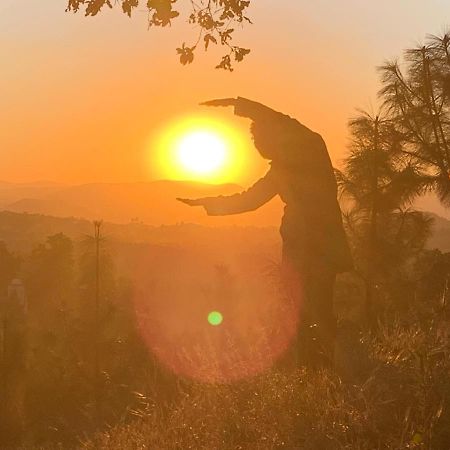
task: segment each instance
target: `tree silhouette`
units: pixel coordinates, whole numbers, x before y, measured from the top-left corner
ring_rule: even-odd
[[[403,155],[410,160],[420,169],[429,189],[435,191],[444,205],[450,206],[450,33],[446,33],[442,36],[429,36],[425,45],[405,51],[406,68],[402,69],[397,61],[388,62],[380,68],[383,86],[380,94],[385,104],[389,109],[389,113],[404,141]]]
[[[57,306],[63,311],[67,308],[67,299],[73,287],[73,272],[74,268],[73,253],[73,241],[62,233],[58,233],[54,235],[48,236],[45,243],[37,245],[33,250],[28,262],[28,266],[25,271],[25,277],[26,285],[32,293],[33,299],[33,303],[37,309],[43,304],[50,302]],[[44,319],[49,319],[48,314],[44,314]],[[55,319],[56,324],[60,321]]]
[[[93,261],[93,278],[94,304],[92,328],[93,360],[93,378],[95,415],[95,419],[97,426],[100,422],[101,418],[101,349],[100,351],[101,344],[103,325],[101,318],[102,307],[101,302],[103,295],[101,283],[102,283],[102,258],[104,251],[105,238],[102,232],[103,222],[99,220],[93,221],[94,234],[91,236],[87,236],[84,242],[88,249],[87,257],[92,256]]]
[[[424,215],[408,208],[412,201],[423,189],[423,181],[416,168],[404,158],[402,137],[397,131],[393,122],[381,114],[373,116],[365,112],[361,113],[349,123],[352,139],[349,156],[344,160],[343,171],[336,171],[341,198],[346,201],[348,210],[344,215],[344,221],[352,243],[356,267],[366,284],[366,316],[369,324],[373,326],[377,315],[375,308],[376,287],[417,248],[421,250],[429,229],[429,221]]]
[[[6,289],[8,285],[14,277],[19,267],[19,259],[9,251],[6,245],[3,241],[0,241],[0,299],[6,295]]]
[[[188,17],[188,22],[197,28],[197,37],[194,44],[188,45],[184,42],[177,50],[180,60],[183,65],[192,63],[194,59],[194,53],[201,44],[207,50],[210,44],[218,44],[227,48],[227,52],[216,67],[231,71],[233,70],[233,62],[240,62],[251,50],[239,46],[233,45],[232,40],[235,26],[241,25],[245,22],[252,23],[246,14],[250,4],[250,0],[191,0],[190,2],[185,1],[189,8]],[[68,0],[67,11],[77,12],[83,9],[86,16],[94,16],[101,12],[105,7],[113,8],[113,4],[121,6],[123,13],[131,17],[132,12],[141,6],[146,9],[148,16],[148,26],[166,27],[170,25],[173,20],[180,16],[180,12],[175,9],[177,0],[120,0],[112,2],[112,0]]]
[[[11,411],[15,398],[14,391],[17,386],[14,379],[17,379],[17,374],[23,367],[24,356],[23,333],[20,333],[20,326],[24,319],[16,320],[20,317],[16,305],[16,299],[8,298],[7,286],[16,275],[19,264],[19,259],[9,252],[5,243],[0,240],[0,440],[6,445],[7,440],[10,438],[14,439],[21,432],[17,415]],[[20,409],[15,408],[20,414]]]

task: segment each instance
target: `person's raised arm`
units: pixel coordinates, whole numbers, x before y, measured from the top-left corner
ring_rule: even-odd
[[[241,97],[235,98],[225,98],[212,100],[200,103],[200,104],[204,106],[223,107],[234,106],[234,113],[239,116],[248,118],[254,121],[264,121],[269,122],[272,120],[279,120],[280,118],[289,119],[291,117],[276,111],[269,107],[260,103]]]
[[[255,210],[266,203],[274,197],[277,193],[273,180],[273,176],[270,170],[266,175],[254,184],[254,185],[244,192],[228,196],[208,197],[194,200],[186,199],[177,199],[190,206],[203,206],[208,215],[215,216],[237,214]]]

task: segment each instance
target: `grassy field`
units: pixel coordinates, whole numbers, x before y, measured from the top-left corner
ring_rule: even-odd
[[[436,315],[422,324],[382,326],[375,338],[362,338],[357,344],[341,340],[341,354],[347,354],[348,361],[340,361],[341,366],[354,369],[341,372],[300,370],[293,373],[269,372],[248,381],[230,385],[179,384],[177,397],[159,407],[149,398],[142,396],[142,408],[132,412],[135,418],[83,442],[81,448],[86,449],[274,449],[280,448],[321,450],[340,449],[420,449],[447,450],[450,446],[450,357],[449,323]]]

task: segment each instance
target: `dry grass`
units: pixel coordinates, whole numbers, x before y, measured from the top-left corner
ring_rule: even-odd
[[[81,444],[82,449],[156,449],[160,450],[179,449],[312,449],[318,450],[349,449],[362,450],[415,448],[419,449],[446,450],[450,449],[450,342],[446,332],[447,322],[434,320],[426,324],[403,327],[398,325],[382,328],[378,336],[365,344],[370,358],[370,367],[360,383],[345,383],[333,372],[300,370],[290,374],[270,372],[243,383],[228,385],[212,385],[186,384],[179,392],[178,398],[164,407],[155,405],[143,398],[143,409],[135,412],[136,419],[115,427]]]

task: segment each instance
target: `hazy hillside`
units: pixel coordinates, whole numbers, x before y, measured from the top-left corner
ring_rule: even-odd
[[[0,208],[3,208],[7,205],[25,198],[40,198],[58,191],[64,188],[66,186],[60,183],[46,182],[47,181],[28,183],[12,183],[0,181]]]
[[[136,222],[125,224],[106,222],[104,229],[109,238],[117,242],[163,244],[171,244],[183,246],[213,246],[220,242],[231,242],[233,246],[260,247],[265,248],[276,245],[280,240],[277,226],[258,226],[246,225],[238,226],[221,223],[222,227],[214,227],[193,223],[181,223],[170,225],[152,225]],[[92,233],[92,223],[86,219],[57,217],[38,214],[18,213],[7,211],[0,211],[0,240],[5,241],[13,250],[27,251],[35,244],[42,241],[49,235],[61,232],[76,240]],[[450,252],[450,221],[431,213],[434,221],[432,232],[427,244],[427,248],[437,248],[444,252]],[[245,218],[241,214],[238,218]]]
[[[37,188],[24,190],[17,189],[14,200],[8,203],[2,202],[3,209],[16,212],[36,213],[61,217],[77,217],[91,219],[101,218],[107,221],[118,223],[142,222],[154,225],[188,222],[209,225],[255,225],[262,226],[278,224],[282,211],[281,200],[274,200],[260,210],[244,215],[221,218],[208,218],[201,208],[190,208],[176,201],[176,197],[187,197],[192,198],[208,196],[227,195],[242,191],[241,187],[232,184],[212,185],[192,182],[170,181],[155,181],[136,183],[97,183],[50,189]],[[0,197],[12,199],[12,188],[8,198],[0,185]]]
[[[235,184],[214,185],[196,182],[167,180],[163,181],[128,183],[96,183],[77,185],[67,185],[49,182],[19,183],[0,182],[0,210],[41,214],[58,217],[72,217],[92,219],[101,218],[109,222],[120,223],[141,222],[152,225],[184,223],[194,223],[213,226],[220,225],[231,225],[278,226],[283,210],[283,203],[277,197],[259,210],[242,215],[225,217],[209,217],[199,208],[189,208],[175,200],[178,197],[194,198],[206,196],[227,195],[242,191],[244,188]],[[450,214],[433,195],[426,195],[417,200],[415,206],[419,210],[431,212],[443,220],[450,219]],[[441,231],[440,221],[436,228]],[[443,240],[439,245],[446,245]],[[444,221],[443,228],[447,226]]]
[[[280,239],[277,227],[237,227],[233,226],[225,227],[211,227],[195,224],[184,224],[153,226],[140,223],[118,224],[104,222],[104,232],[109,241],[113,243],[150,244],[200,248],[223,247],[225,251],[227,247],[244,247],[248,250],[253,248],[256,254],[279,246]],[[44,241],[47,236],[62,232],[76,241],[83,239],[87,235],[91,235],[93,230],[92,223],[86,219],[66,218],[61,218],[36,214],[18,213],[4,211],[0,213],[0,241],[5,241],[12,251],[27,252],[38,243]]]

